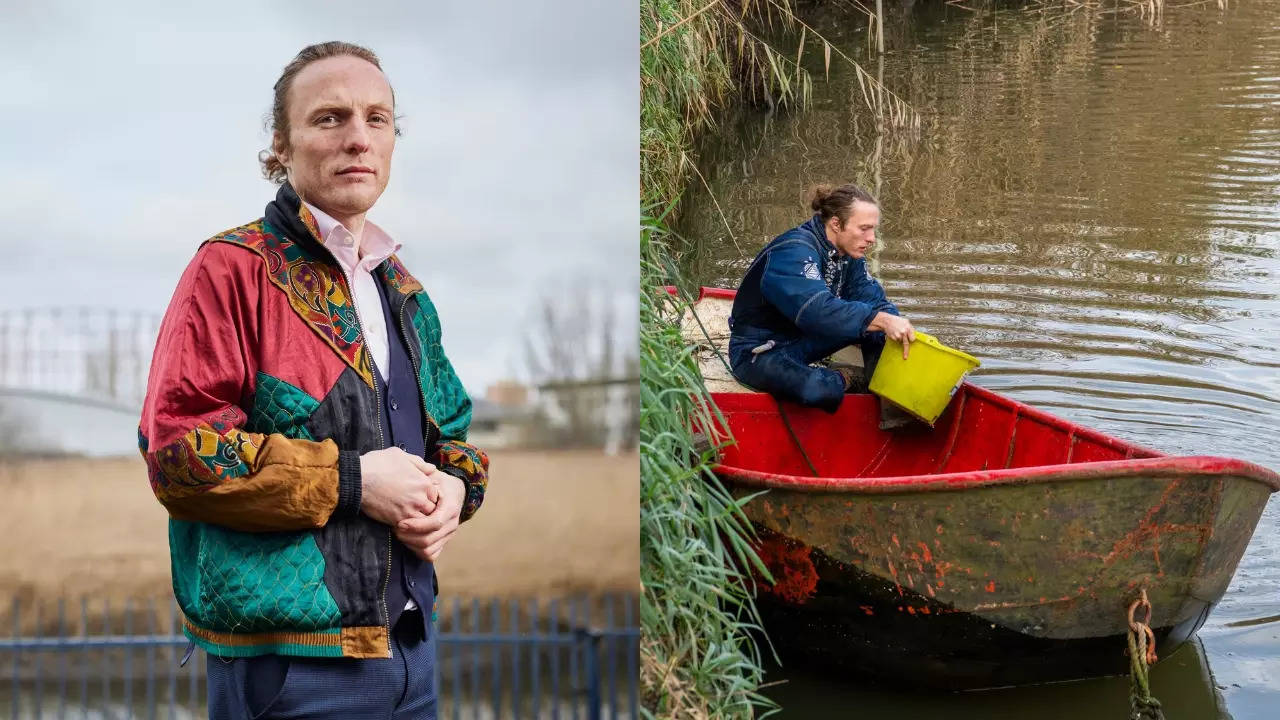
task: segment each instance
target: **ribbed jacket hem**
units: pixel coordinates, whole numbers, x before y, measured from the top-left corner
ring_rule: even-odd
[[[314,631],[274,631],[251,633],[226,632],[211,630],[197,626],[189,618],[183,617],[183,633],[210,654],[225,657],[249,657],[268,654],[310,657],[383,658],[390,656],[390,646],[386,628],[382,626],[336,628]]]

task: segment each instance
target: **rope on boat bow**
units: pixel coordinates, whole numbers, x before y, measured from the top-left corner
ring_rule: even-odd
[[[775,402],[777,405],[780,416],[795,445],[799,451],[814,477],[820,477],[819,473],[810,458],[789,420],[781,401],[775,396]]]
[[[1165,720],[1160,702],[1151,695],[1149,681],[1149,667],[1157,661],[1154,633],[1149,626],[1152,610],[1146,590],[1142,589],[1140,597],[1129,606],[1127,615],[1129,631],[1126,636],[1130,661],[1130,720]],[[1135,612],[1142,607],[1144,612],[1143,620],[1135,619]]]

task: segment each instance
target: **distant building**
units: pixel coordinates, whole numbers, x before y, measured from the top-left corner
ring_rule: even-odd
[[[472,396],[472,418],[468,440],[481,448],[500,448],[528,445],[531,422],[535,412],[529,403],[529,390],[527,386],[512,380],[504,380],[493,384],[486,391],[484,398]]]
[[[497,405],[513,408],[526,406],[529,401],[529,387],[515,380],[501,380],[489,386],[486,392],[486,400]]]

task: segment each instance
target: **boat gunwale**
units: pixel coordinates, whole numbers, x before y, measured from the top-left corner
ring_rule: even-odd
[[[1184,475],[1235,476],[1256,481],[1268,486],[1272,492],[1280,490],[1280,475],[1259,465],[1239,459],[1205,455],[1187,456],[1172,456],[1105,434],[1098,430],[1077,424],[966,381],[962,391],[1005,406],[1018,418],[1067,429],[1074,437],[1086,437],[1126,451],[1130,457],[1124,459],[913,475],[874,477],[816,477],[759,471],[717,463],[712,470],[745,486],[752,487],[844,493],[882,494],[965,489],[978,487],[1031,484],[1057,481],[1094,480],[1131,476],[1168,477]],[[713,399],[719,395],[758,395],[758,393],[714,393]],[[1151,457],[1131,457],[1144,454]]]
[[[1131,477],[1159,478],[1192,475],[1217,476],[1234,476],[1262,483],[1273,492],[1280,490],[1280,475],[1253,463],[1237,459],[1212,456],[1164,456],[1152,458],[1104,461],[921,475],[878,477],[811,477],[758,471],[718,463],[712,470],[719,476],[744,487],[830,493],[899,494],[935,491],[962,490],[983,487],[1011,486],[1077,480],[1098,480]]]

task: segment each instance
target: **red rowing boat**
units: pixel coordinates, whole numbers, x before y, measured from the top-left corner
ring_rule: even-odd
[[[1166,655],[1198,630],[1226,589],[1271,493],[1280,488],[1280,476],[1255,464],[1222,457],[1164,455],[1058,418],[966,382],[935,425],[883,433],[878,427],[878,400],[872,395],[848,395],[836,414],[779,403],[759,392],[712,392],[736,443],[725,448],[715,472],[736,495],[768,491],[745,506],[759,537],[758,550],[775,582],[762,584],[757,603],[770,639],[786,661],[815,666],[844,677],[872,677],[915,686],[968,689],[1065,680],[1124,672],[1128,606],[1145,590],[1152,606],[1150,623],[1161,655]],[[704,288],[694,308],[711,337],[696,324],[685,326],[688,340],[719,344],[728,330],[711,318],[726,316],[734,291]]]

